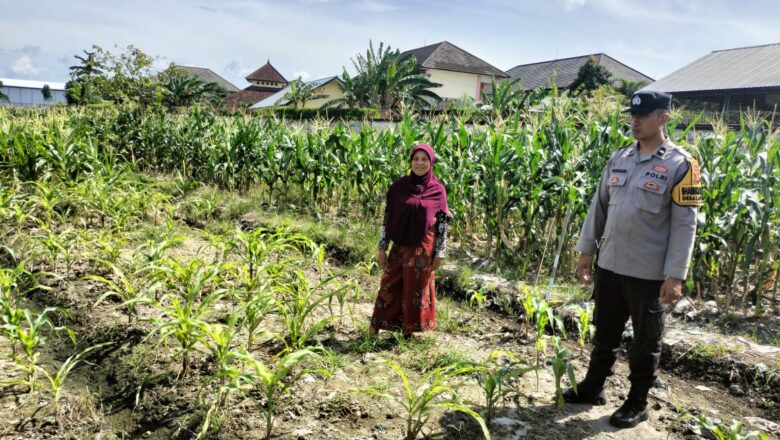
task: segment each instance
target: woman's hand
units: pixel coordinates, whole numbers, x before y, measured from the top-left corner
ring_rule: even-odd
[[[442,258],[436,257],[434,257],[433,260],[431,267],[431,271],[435,271],[440,268],[440,267],[442,263]]]
[[[383,270],[386,268],[387,260],[387,254],[385,250],[381,249],[379,249],[377,253],[377,262],[380,269]]]

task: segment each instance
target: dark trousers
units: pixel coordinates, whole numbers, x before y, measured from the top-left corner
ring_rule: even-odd
[[[629,355],[631,391],[627,397],[646,402],[648,391],[656,379],[662,346],[665,308],[659,302],[660,289],[662,281],[640,279],[622,275],[597,267],[595,277],[594,295],[595,299],[594,322],[596,329],[588,372],[586,379],[602,386],[606,377],[614,374],[614,366],[627,320],[631,317],[634,335]]]

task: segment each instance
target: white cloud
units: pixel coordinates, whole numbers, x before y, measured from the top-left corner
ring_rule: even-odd
[[[390,4],[384,3],[374,0],[363,0],[359,5],[360,9],[371,12],[387,12],[392,11],[398,8]]]
[[[293,74],[293,78],[299,78],[299,77],[304,81],[306,81],[310,76],[310,74],[308,72],[304,71],[300,71],[298,72],[294,72]]]
[[[19,74],[24,74],[33,75],[38,73],[39,69],[34,66],[30,57],[25,55],[17,59],[12,66],[11,69],[14,73]]]
[[[564,0],[564,7],[566,11],[572,11],[576,9],[585,5],[587,0]]]

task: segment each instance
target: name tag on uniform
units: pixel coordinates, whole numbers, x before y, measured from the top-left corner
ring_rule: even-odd
[[[667,173],[669,172],[669,168],[663,165],[656,165],[654,166],[653,167],[653,171],[655,171],[661,173]]]

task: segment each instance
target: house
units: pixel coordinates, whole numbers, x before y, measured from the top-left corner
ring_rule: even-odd
[[[245,79],[251,84],[244,89],[226,98],[225,103],[228,108],[233,109],[243,108],[257,103],[263,100],[287,87],[289,83],[279,71],[268,60],[266,64],[249,74]]]
[[[524,89],[531,90],[539,88],[550,89],[554,83],[557,88],[561,90],[570,88],[576,80],[579,71],[582,66],[590,61],[605,68],[612,74],[613,86],[618,86],[623,80],[647,84],[653,81],[652,78],[626,65],[603,53],[596,54],[585,55],[568,58],[532,63],[515,66],[507,71],[513,81],[520,78]]]
[[[691,110],[720,113],[730,112],[737,113],[748,108],[771,112],[780,110],[780,43],[714,51],[647,86],[643,90],[663,91],[672,94],[676,105],[682,105]]]
[[[204,83],[216,83],[224,89],[231,95],[240,91],[240,89],[210,69],[191,66],[185,66],[175,65],[174,67],[179,70],[194,76],[201,80]]]
[[[343,92],[339,86],[341,79],[336,76],[329,77],[305,82],[306,85],[313,87],[315,95],[324,95],[327,97],[305,102],[305,108],[318,108],[330,100],[343,96]],[[289,106],[294,103],[285,97],[290,92],[291,88],[288,84],[286,87],[272,95],[271,95],[251,106],[250,109],[258,109],[274,107]]]
[[[505,72],[447,41],[406,51],[401,53],[401,58],[415,57],[419,66],[429,75],[431,82],[443,84],[440,88],[433,89],[434,92],[444,99],[457,100],[467,97],[481,102],[484,88],[489,88],[493,79],[497,81],[510,77]]]
[[[5,78],[0,78],[3,85],[0,91],[8,97],[8,101],[0,101],[0,105],[6,103],[14,106],[47,106],[59,103],[66,104],[65,91],[65,83],[25,80]],[[48,85],[51,93],[51,99],[45,99],[43,95],[44,85]]]

